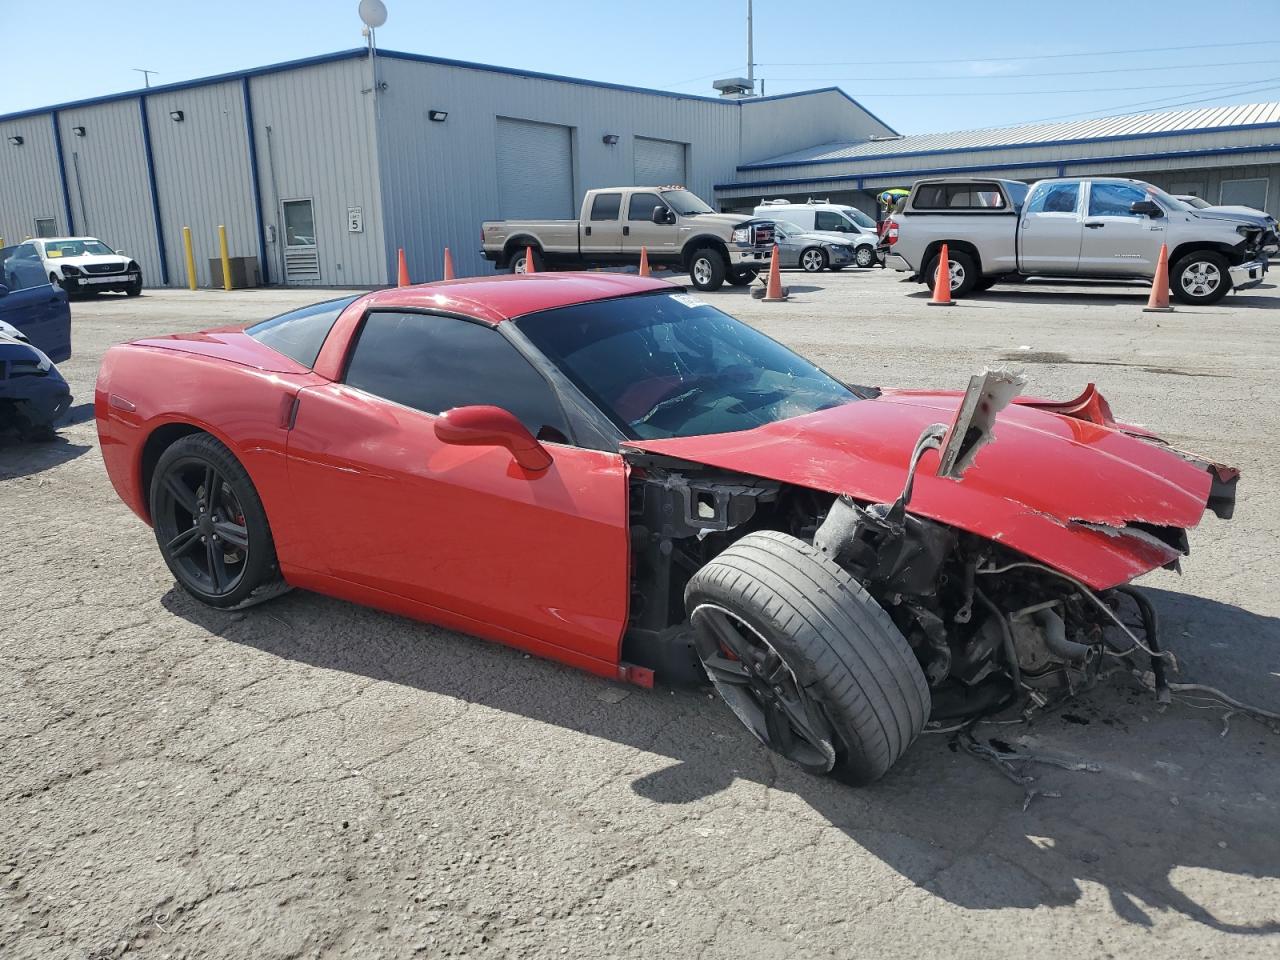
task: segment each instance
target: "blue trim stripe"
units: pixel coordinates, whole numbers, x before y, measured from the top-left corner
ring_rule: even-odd
[[[247,76],[241,78],[242,85],[243,107],[245,117],[250,175],[258,240],[259,266],[263,285],[269,283],[269,269],[267,264],[265,234],[262,210],[262,199],[256,145],[256,139],[249,81]]]
[[[1157,131],[1086,138],[1018,142],[1014,143],[931,149],[788,161],[759,161],[736,166],[737,171],[744,171],[837,164],[874,163],[892,159],[974,153],[995,152],[1009,150],[1059,147],[1188,136],[1261,130],[1280,129],[1280,123],[1260,123],[1229,126],[1208,127],[1179,130]]]
[[[855,181],[861,184],[863,180],[906,177],[917,178],[925,176],[970,173],[1018,169],[1055,168],[1060,177],[1068,166],[1115,163],[1134,163],[1153,160],[1184,159],[1265,152],[1280,152],[1280,143],[1270,143],[1184,151],[1074,158],[1055,160],[1030,160],[1006,163],[926,168],[912,168],[883,171],[860,171],[856,173],[834,173],[829,176],[781,179],[766,181],[743,181],[715,184],[714,190],[754,190],[760,188],[810,185],[848,181]]]
[[[165,239],[161,217],[150,129],[145,96],[139,96],[138,100],[145,157],[152,207],[153,219],[156,235],[162,285],[168,286],[169,278]]]
[[[64,153],[59,124],[58,114],[55,110],[51,115],[54,142],[59,179],[67,224],[67,236],[75,236],[76,232],[66,172]]]

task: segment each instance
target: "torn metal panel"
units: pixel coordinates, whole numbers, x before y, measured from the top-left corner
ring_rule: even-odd
[[[1026,383],[1022,376],[1006,371],[989,369],[972,377],[944,440],[936,473],[940,477],[959,478],[973,463],[981,449],[994,440],[994,429],[998,414],[1012,402]]]

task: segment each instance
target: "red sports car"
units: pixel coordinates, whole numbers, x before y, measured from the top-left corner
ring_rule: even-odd
[[[437,623],[628,682],[711,682],[756,738],[807,769],[865,783],[884,774],[930,719],[975,716],[1028,697],[1042,705],[1094,678],[1103,654],[1150,657],[1158,679],[1163,661],[1150,604],[1127,583],[1156,567],[1176,565],[1206,507],[1230,515],[1235,471],[1174,451],[1141,430],[1116,423],[1095,390],[1065,404],[1016,398],[1017,379],[1000,373],[975,378],[964,394],[848,386],[757,331],[666,282],[617,275],[542,274],[409,287],[332,300],[251,325],[135,341],[109,350],[97,381],[96,414],[105,466],[119,495],[153,530],[174,578],[196,599],[221,608],[245,607],[297,586]]]

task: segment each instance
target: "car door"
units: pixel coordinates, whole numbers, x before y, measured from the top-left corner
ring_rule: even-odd
[[[1023,273],[1064,276],[1076,275],[1079,269],[1083,228],[1081,214],[1082,183],[1076,181],[1047,181],[1037,185],[1025,202],[1018,229],[1018,264]]]
[[[0,282],[7,292],[0,298],[0,319],[19,329],[30,342],[58,364],[71,357],[71,321],[67,294],[59,287],[49,283],[43,264],[33,245],[29,242],[0,250]]]
[[[860,232],[856,224],[838,212],[832,211],[819,210],[814,212],[814,228],[815,232],[838,234],[852,241]]]
[[[496,328],[438,314],[374,310],[365,317],[349,353],[344,381],[302,390],[288,442],[288,468],[309,555],[329,576],[449,614],[441,619],[472,632],[501,639],[530,637],[598,663],[616,663],[627,617],[629,561],[626,472],[619,454],[573,447],[556,395],[541,375]],[[452,407],[491,403],[511,411],[545,444],[553,462],[539,475],[523,471],[504,447],[446,445],[433,432],[438,414]]]
[[[1129,211],[1131,203],[1148,199],[1146,191],[1136,184],[1108,181],[1090,181],[1081,250],[1080,273],[1092,276],[1153,276],[1160,246],[1165,240],[1167,217],[1154,218]]]
[[[674,215],[670,218],[674,222],[667,224],[657,224],[652,221],[654,209],[667,208],[665,203],[656,192],[636,191],[630,194],[626,202],[626,221],[623,225],[625,250],[636,252],[643,245],[651,258],[675,257],[679,252],[678,233]]]
[[[585,255],[606,262],[619,259],[623,248],[622,219],[622,193],[618,191],[596,193],[587,212],[587,221],[581,224],[580,250]]]

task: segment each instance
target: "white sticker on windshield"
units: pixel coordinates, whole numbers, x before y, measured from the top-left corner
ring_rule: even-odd
[[[690,308],[694,308],[706,305],[704,302],[691,295],[680,293],[682,294],[672,294],[671,299],[684,305]]]

